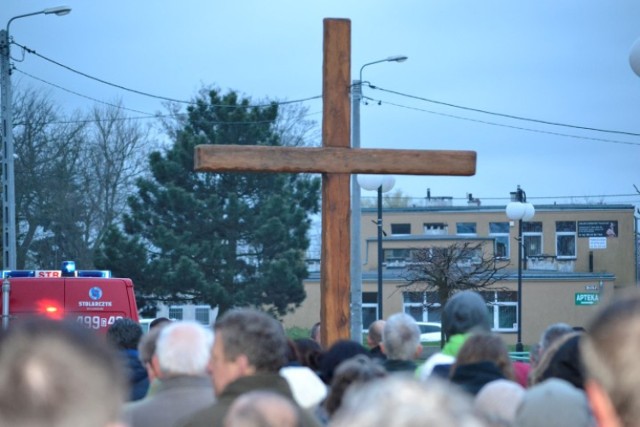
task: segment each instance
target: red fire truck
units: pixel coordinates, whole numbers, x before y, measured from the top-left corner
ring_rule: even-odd
[[[65,261],[61,270],[3,270],[2,275],[2,299],[0,305],[2,316],[2,325],[5,329],[13,319],[33,315],[43,315],[55,319],[69,318],[76,321],[92,329],[105,332],[116,319],[126,317],[138,321],[138,313],[134,293],[134,287],[131,279],[123,278],[112,278],[109,270],[76,270],[73,262]]]

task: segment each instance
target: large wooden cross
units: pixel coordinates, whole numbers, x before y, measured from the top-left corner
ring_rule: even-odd
[[[350,321],[350,175],[356,173],[379,174],[435,175],[469,176],[475,174],[476,153],[472,151],[350,149],[350,70],[351,30],[350,21],[346,19],[324,19],[323,65],[323,99],[322,148],[227,145],[200,145],[195,148],[195,170],[209,172],[322,173],[322,237],[321,260],[321,332],[323,343],[326,347],[339,339],[349,339]]]

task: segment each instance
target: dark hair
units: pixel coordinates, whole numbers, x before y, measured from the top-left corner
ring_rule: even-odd
[[[359,354],[342,362],[335,370],[329,393],[324,403],[324,407],[331,416],[340,407],[345,391],[353,384],[362,384],[380,378],[384,377],[388,374],[386,370],[379,361],[371,359],[364,355]]]
[[[123,350],[136,350],[143,333],[142,327],[136,322],[128,318],[119,318],[108,329],[106,335],[107,340],[117,348]]]
[[[318,335],[320,332],[321,324],[320,322],[316,322],[312,327],[310,331],[310,338],[315,340]]]
[[[335,370],[340,363],[358,354],[366,355],[368,358],[369,352],[365,347],[355,341],[347,340],[339,340],[332,345],[329,349],[320,355],[319,366],[319,375],[325,384],[331,384]]]
[[[309,338],[300,338],[293,341],[296,348],[300,364],[309,368],[317,372],[319,369],[319,358],[322,353],[322,348],[318,342]]]
[[[558,378],[569,382],[577,388],[584,389],[584,369],[582,363],[582,358],[579,348],[580,340],[584,333],[573,332],[562,336],[555,341],[551,345],[543,354],[539,364],[530,375],[531,385],[540,383],[550,378]]]
[[[149,328],[150,330],[157,326],[167,323],[173,322],[170,319],[166,317],[159,317],[157,318],[156,318],[149,323]]]
[[[142,336],[139,342],[138,347],[139,357],[140,361],[144,364],[151,363],[152,358],[156,352],[157,340],[164,327],[168,326],[172,322],[162,322],[157,324],[155,328],[150,328],[148,332]]]

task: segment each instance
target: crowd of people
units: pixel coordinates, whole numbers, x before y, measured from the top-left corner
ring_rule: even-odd
[[[604,307],[583,329],[559,322],[548,326],[536,344],[531,346],[529,362],[513,362],[501,337],[491,332],[485,301],[474,291],[462,291],[453,296],[442,309],[444,347],[434,354],[423,356],[419,329],[413,317],[401,312],[370,324],[366,344],[344,339],[323,348],[317,325],[308,338],[289,340],[281,323],[263,311],[237,308],[223,313],[210,328],[194,322],[157,319],[145,335],[137,322],[120,318],[109,328],[105,339],[74,323],[33,319],[16,322],[0,334],[0,425],[23,427],[53,426],[120,427],[190,427],[209,426],[232,427],[411,427],[415,426],[462,427],[567,427],[631,427],[640,424],[640,365],[636,362],[640,349],[640,294],[627,295]]]

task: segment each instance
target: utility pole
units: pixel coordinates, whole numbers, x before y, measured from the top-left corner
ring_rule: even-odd
[[[351,292],[351,339],[358,342],[362,341],[362,275],[361,246],[361,193],[360,186],[357,181],[357,175],[351,175],[351,182],[351,259],[350,270]],[[351,92],[352,112],[352,131],[351,148],[356,149],[360,148],[360,106],[362,94],[362,84],[361,80],[353,80]]]
[[[12,98],[9,37],[7,30],[0,30],[0,63],[1,85],[1,96],[0,100],[1,116],[2,158],[2,210],[3,226],[2,230],[3,238],[3,268],[9,270],[15,270],[17,266],[16,247],[16,221],[14,151],[12,107]]]

